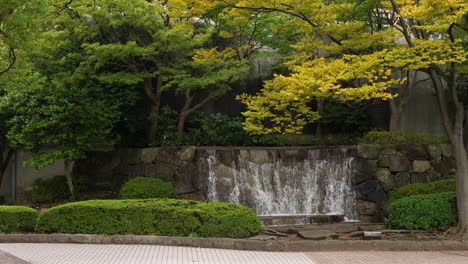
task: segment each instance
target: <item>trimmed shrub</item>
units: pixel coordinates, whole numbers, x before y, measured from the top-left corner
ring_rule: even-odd
[[[442,180],[429,183],[416,183],[407,185],[402,187],[397,191],[391,195],[391,200],[395,200],[399,199],[413,195],[424,194],[431,194],[447,192],[456,192],[456,179],[449,179],[447,180]]]
[[[146,177],[137,177],[132,179],[123,185],[120,192],[120,199],[140,199],[163,198],[178,198],[177,193],[175,187],[171,183],[163,181],[159,179],[152,178]]]
[[[36,227],[36,231],[50,233],[76,233],[99,234],[128,234],[174,236],[213,237],[246,237],[261,231],[261,225],[259,220],[252,209],[237,204],[219,203],[206,203],[194,201],[169,199],[150,199],[138,200],[97,200],[72,203],[56,206],[46,211],[39,216]]]
[[[390,228],[419,229],[442,229],[457,224],[456,194],[453,192],[446,192],[446,193],[415,195],[397,200],[390,205],[388,215],[385,223]]]
[[[33,202],[40,203],[52,203],[62,201],[70,198],[70,193],[68,188],[67,181],[65,176],[56,176],[49,179],[38,179],[33,182],[32,194],[32,198]]]
[[[389,145],[412,144],[439,144],[450,143],[448,137],[441,135],[434,136],[434,135],[423,133],[407,131],[396,131],[392,132],[384,131],[370,131],[364,136],[360,140],[359,144],[368,144]]]
[[[37,211],[31,208],[23,206],[0,206],[0,232],[23,232],[34,231],[34,228],[38,214]]]

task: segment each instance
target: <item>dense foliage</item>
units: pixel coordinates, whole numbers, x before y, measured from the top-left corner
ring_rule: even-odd
[[[334,100],[326,100],[324,106],[323,112],[321,113],[319,123],[327,125],[327,128],[333,133],[355,134],[358,135],[368,131],[370,127],[369,116],[366,105],[362,103],[356,102],[341,102]]]
[[[435,136],[430,134],[417,132],[407,131],[397,131],[393,132],[383,131],[373,131],[369,132],[361,138],[359,143],[364,144],[392,145],[407,144],[440,144],[449,143],[449,139],[445,136],[441,135]]]
[[[390,205],[387,218],[385,222],[389,228],[418,229],[423,229],[427,230],[431,229],[436,230],[453,226],[457,223],[456,194],[453,192],[444,192],[446,193],[414,195],[397,200]]]
[[[407,185],[402,187],[397,191],[391,195],[391,200],[397,200],[406,197],[414,195],[423,194],[431,194],[447,192],[456,192],[456,179],[448,179],[446,180],[442,180],[429,183],[415,183]]]
[[[120,191],[120,199],[138,199],[161,198],[178,198],[176,189],[171,183],[163,181],[159,179],[146,177],[137,177],[130,180],[123,185]]]
[[[40,232],[55,233],[117,234],[133,234],[146,235],[212,237],[246,237],[261,231],[261,225],[259,219],[251,209],[240,205],[223,203],[207,203],[184,200],[162,199],[148,199],[146,200],[97,200],[71,203],[54,207],[41,214],[37,222],[36,231]]]
[[[67,181],[65,176],[56,176],[49,179],[38,179],[33,182],[32,197],[32,201],[38,203],[52,203],[62,201],[70,198],[70,193],[67,185]]]
[[[28,232],[33,231],[36,223],[36,219],[38,215],[37,211],[31,208],[23,206],[0,206],[0,232]]]

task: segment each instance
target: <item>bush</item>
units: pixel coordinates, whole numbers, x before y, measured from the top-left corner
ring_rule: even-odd
[[[262,230],[259,219],[251,209],[240,205],[224,203],[206,203],[194,201],[169,199],[147,199],[145,200],[97,200],[72,203],[62,205],[51,208],[40,215],[36,227],[36,231],[51,233],[76,233],[99,234],[131,234],[146,235],[212,237],[247,237]]]
[[[430,134],[424,133],[405,131],[397,131],[393,132],[383,131],[371,131],[361,138],[360,141],[361,144],[368,144],[389,145],[412,144],[442,144],[449,143],[448,137],[440,135],[435,136]]]
[[[446,192],[456,192],[456,179],[447,179],[449,180],[444,180],[428,183],[416,183],[407,185],[402,187],[397,191],[391,195],[392,200],[396,200],[413,195],[424,194],[432,194]]]
[[[38,215],[37,211],[31,208],[23,206],[0,206],[0,232],[24,232],[33,231],[36,221]]]
[[[32,198],[33,202],[40,203],[52,203],[62,201],[70,198],[70,193],[68,188],[67,181],[65,176],[56,176],[49,179],[38,179],[33,182],[32,194]]]
[[[390,228],[419,229],[442,229],[457,224],[456,194],[453,192],[446,192],[446,193],[415,195],[397,200],[390,205],[388,215],[385,223]]]
[[[161,198],[178,198],[176,189],[171,183],[163,181],[159,179],[152,178],[146,177],[137,177],[130,180],[122,186],[120,193],[120,199],[138,199]]]

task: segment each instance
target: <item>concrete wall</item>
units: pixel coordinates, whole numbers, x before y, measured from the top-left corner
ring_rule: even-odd
[[[0,189],[0,195],[4,196],[7,202],[21,204],[31,201],[32,183],[37,179],[41,178],[45,179],[60,175],[64,175],[64,164],[62,160],[57,161],[56,163],[39,170],[36,170],[31,167],[24,166],[24,162],[26,161],[31,157],[31,153],[23,150],[18,150],[10,162],[10,164],[5,173],[1,188]]]

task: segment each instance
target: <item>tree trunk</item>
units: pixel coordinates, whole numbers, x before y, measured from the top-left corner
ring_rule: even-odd
[[[456,181],[457,193],[458,217],[459,221],[458,228],[458,233],[461,239],[468,239],[468,159],[466,150],[463,143],[463,135],[457,135],[459,142],[455,142],[453,145],[457,169],[456,167],[457,172]]]
[[[75,161],[70,161],[66,160],[64,161],[65,169],[65,175],[67,180],[67,184],[72,198],[73,200],[75,198],[74,187],[72,176],[72,172]]]
[[[0,186],[2,185],[3,181],[3,177],[5,172],[14,153],[14,149],[9,149],[4,159],[3,156],[4,150],[2,147],[0,150],[1,151],[0,160]]]
[[[181,112],[179,115],[177,130],[178,128],[178,138],[180,144],[183,140],[183,138],[185,123],[186,119],[188,115],[189,114],[185,112]]]
[[[162,74],[156,78],[156,84],[154,88],[153,83],[153,78],[146,78],[144,81],[144,89],[147,96],[150,102],[150,114],[151,118],[149,120],[149,125],[147,133],[147,137],[148,145],[152,145],[156,144],[158,127],[159,123],[157,117],[160,113],[161,98],[162,90]]]
[[[317,111],[319,115],[320,116],[321,116],[324,110],[325,100],[326,99],[318,99],[317,102]],[[319,122],[317,122],[317,126],[316,128],[315,135],[317,138],[321,138],[323,134],[323,127],[321,123]]]
[[[398,106],[396,102],[393,101],[396,99],[392,99],[394,100],[390,101],[390,116],[389,131],[393,132],[396,131],[400,130],[401,126],[400,125],[403,108]]]

